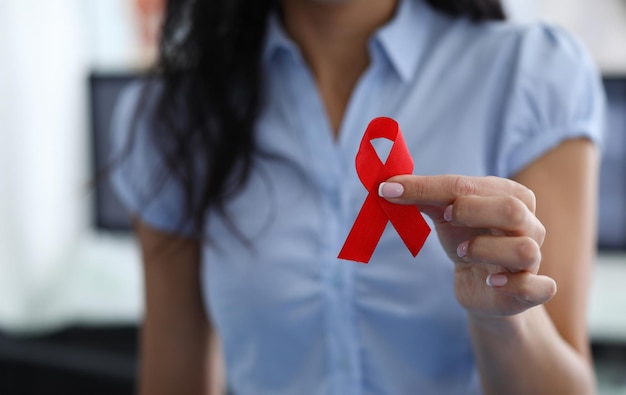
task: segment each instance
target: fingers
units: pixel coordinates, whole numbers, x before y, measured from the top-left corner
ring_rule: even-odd
[[[512,196],[490,196],[486,197],[472,196],[462,196],[451,205],[446,208],[443,215],[444,219],[454,225],[475,228],[483,228],[498,229],[508,235],[517,236],[528,236],[535,240],[539,245],[543,243],[546,231],[543,225],[521,200]]]
[[[551,278],[547,276],[534,274],[527,272],[518,272],[516,273],[504,273],[490,274],[485,280],[485,286],[490,287],[493,292],[501,293],[514,298],[526,308],[528,308],[548,302],[557,293],[557,286],[555,281]]]
[[[496,265],[505,267],[509,270],[514,272],[521,271],[527,271],[533,273],[538,271],[541,261],[542,256],[539,244],[533,239],[527,236],[515,237],[504,237],[488,235],[482,235],[461,243],[457,249],[457,255],[467,263],[478,264]]]
[[[516,314],[534,306],[545,303],[556,294],[556,284],[553,279],[537,274],[541,261],[541,246],[545,237],[545,228],[535,216],[536,203],[534,193],[524,186],[511,180],[494,177],[473,177],[453,175],[427,176],[401,175],[390,178],[379,187],[379,195],[393,203],[416,205],[435,222],[439,238],[449,257],[456,261],[455,280],[455,292],[459,301],[467,310],[496,316]]]
[[[526,271],[514,272],[491,272],[487,267],[481,266],[469,265],[465,266],[457,266],[455,273],[455,294],[460,304],[469,312],[478,316],[483,316],[499,317],[516,315],[538,305],[546,303],[556,294],[557,290],[556,282],[548,276],[534,274]]]
[[[511,180],[495,177],[474,177],[454,175],[422,176],[408,175],[401,175],[390,178],[386,183],[393,183],[380,188],[381,196],[386,197],[392,202],[403,204],[446,206],[452,203],[458,198],[464,196],[513,196],[521,200],[533,214],[536,206],[534,193],[524,186]],[[394,184],[401,184],[400,188]]]

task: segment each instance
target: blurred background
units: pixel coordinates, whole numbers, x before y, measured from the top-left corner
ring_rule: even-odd
[[[137,363],[137,327],[142,317],[142,293],[139,252],[128,229],[128,218],[105,183],[94,190],[90,183],[108,153],[109,116],[121,87],[144,72],[155,57],[155,40],[161,0],[0,0],[0,221],[0,394],[132,394]],[[566,27],[586,43],[600,68],[609,100],[606,149],[602,165],[598,254],[594,272],[589,321],[601,395],[626,393],[626,0],[507,0],[506,5],[511,17],[522,22],[546,20]]]

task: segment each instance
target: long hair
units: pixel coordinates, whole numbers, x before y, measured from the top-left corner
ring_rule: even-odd
[[[167,0],[159,45],[159,56],[155,74],[161,87],[150,132],[165,165],[167,177],[173,177],[184,195],[183,221],[180,226],[189,226],[197,236],[201,236],[210,208],[223,215],[225,199],[246,181],[255,151],[255,145],[253,132],[262,88],[261,73],[261,54],[268,16],[278,0]],[[499,0],[426,0],[433,7],[452,16],[464,16],[477,21],[505,19],[505,14]]]

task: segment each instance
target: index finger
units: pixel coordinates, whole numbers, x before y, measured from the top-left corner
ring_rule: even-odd
[[[531,190],[523,185],[509,179],[491,176],[478,177],[455,175],[420,176],[414,175],[400,175],[389,178],[385,183],[397,183],[402,185],[402,193],[397,197],[387,197],[383,195],[386,199],[394,203],[412,205],[448,206],[461,196],[513,196],[519,199],[534,213],[536,205],[535,196]]]

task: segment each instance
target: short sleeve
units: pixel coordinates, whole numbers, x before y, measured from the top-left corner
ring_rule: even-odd
[[[167,171],[160,152],[153,140],[150,131],[151,120],[155,110],[156,102],[160,89],[156,83],[146,89],[146,83],[136,82],[129,85],[120,95],[113,115],[111,132],[113,149],[112,168],[110,176],[112,185],[119,199],[128,211],[143,222],[157,229],[173,233],[190,233],[190,227],[183,222],[183,191]]]
[[[541,24],[525,28],[520,34],[516,43],[518,47],[510,100],[504,114],[505,118],[496,158],[495,169],[496,175],[503,177],[511,177],[533,161],[565,140],[575,138],[588,138],[602,148],[605,111],[605,100],[600,75],[585,48],[574,38],[559,28]]]

